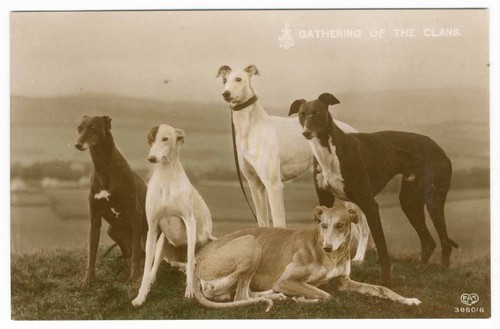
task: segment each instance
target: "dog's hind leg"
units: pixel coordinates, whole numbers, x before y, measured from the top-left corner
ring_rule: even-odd
[[[423,188],[425,203],[431,219],[435,227],[439,237],[442,251],[442,263],[443,267],[449,267],[452,247],[458,248],[459,247],[457,243],[448,237],[445,219],[445,213],[444,208],[447,195],[450,186],[451,176],[451,164],[448,159],[447,165],[442,164],[439,168],[437,165],[427,169],[427,173],[423,178],[425,184]]]
[[[448,236],[446,227],[444,210],[445,198],[441,197],[433,197],[426,201],[427,208],[431,219],[432,220],[437,232],[440,239],[441,246],[442,252],[442,265],[445,267],[449,267],[452,247],[458,248],[458,244],[452,240]]]
[[[241,272],[240,277],[237,284],[235,294],[234,301],[250,299],[250,284],[253,277],[255,273],[259,266],[262,252],[262,249],[258,243],[256,243],[254,237],[243,237],[251,242],[244,241],[241,243],[246,244],[242,247],[249,249],[248,255],[244,256],[239,265],[241,268]]]
[[[408,181],[403,178],[402,181],[400,194],[399,196],[401,208],[409,220],[409,221],[418,234],[421,244],[421,265],[427,264],[431,255],[436,247],[436,244],[429,231],[426,225],[424,209],[424,201],[420,184],[420,181]]]

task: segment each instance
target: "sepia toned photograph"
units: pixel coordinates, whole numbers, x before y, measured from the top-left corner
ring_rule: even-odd
[[[490,110],[489,9],[414,9],[381,9],[17,11],[10,12],[10,273],[11,320],[329,319],[386,319],[491,318],[490,221]]]

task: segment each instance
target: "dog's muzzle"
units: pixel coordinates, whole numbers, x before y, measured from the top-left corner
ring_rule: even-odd
[[[222,94],[223,97],[226,102],[228,102],[232,100],[231,95],[229,91],[224,91]]]
[[[313,138],[313,134],[312,132],[308,130],[304,130],[302,134],[303,134],[303,136],[307,139],[311,139]]]
[[[77,143],[73,146],[75,146],[75,148],[81,151],[85,151],[86,149],[86,148],[83,144],[79,143]]]

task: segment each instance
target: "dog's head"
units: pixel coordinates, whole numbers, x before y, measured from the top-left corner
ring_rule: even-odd
[[[177,157],[178,154],[179,146],[184,143],[184,138],[185,134],[183,130],[175,128],[165,124],[153,127],[147,135],[147,141],[150,146],[150,150],[148,158],[148,161],[152,163],[169,162]]]
[[[233,71],[229,66],[225,65],[219,68],[217,75],[217,77],[222,77],[223,87],[223,91],[222,95],[225,101],[233,105],[240,104],[246,101],[255,95],[255,92],[250,78],[255,75],[260,75],[259,71],[255,65],[246,66],[243,71]]]
[[[358,214],[356,208],[350,206],[346,207],[334,205],[331,209],[324,206],[317,206],[314,210],[313,215],[313,219],[318,226],[323,251],[328,253],[336,251],[350,242],[351,227],[351,223],[358,223]]]
[[[333,122],[333,120],[328,110],[329,105],[334,105],[340,103],[334,96],[328,93],[324,93],[319,96],[317,100],[307,101],[303,99],[295,100],[291,105],[289,115],[296,113],[298,113],[299,121],[303,128],[303,134],[306,139],[311,139],[328,130]]]
[[[77,128],[79,135],[78,139],[75,145],[74,145],[78,150],[83,151],[90,147],[93,147],[98,145],[104,141],[110,133],[111,127],[111,118],[107,116],[94,116],[92,117],[84,116],[81,122]]]

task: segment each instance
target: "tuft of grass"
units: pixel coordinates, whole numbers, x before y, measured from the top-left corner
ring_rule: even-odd
[[[331,301],[314,304],[299,304],[289,300],[276,302],[270,312],[266,313],[264,305],[218,310],[205,309],[194,300],[184,300],[185,275],[164,264],[160,268],[157,279],[143,307],[133,308],[130,302],[136,295],[139,285],[131,286],[124,283],[127,272],[125,261],[115,254],[100,260],[97,266],[96,279],[92,287],[85,289],[80,288],[85,269],[86,255],[85,250],[60,250],[53,252],[38,252],[26,254],[15,254],[11,256],[12,320],[69,320],[112,319],[285,319],[364,318],[490,318],[490,265],[487,259],[448,269],[432,264],[422,270],[417,270],[416,256],[395,257],[393,264],[393,290],[401,295],[420,299],[423,303],[418,306],[406,306],[382,299],[350,292],[334,292]],[[352,279],[367,283],[378,284],[380,271],[375,252],[369,252],[365,263],[352,269]],[[460,307],[467,307],[460,302],[461,293],[477,293],[481,300],[472,306],[479,311],[460,311]]]

